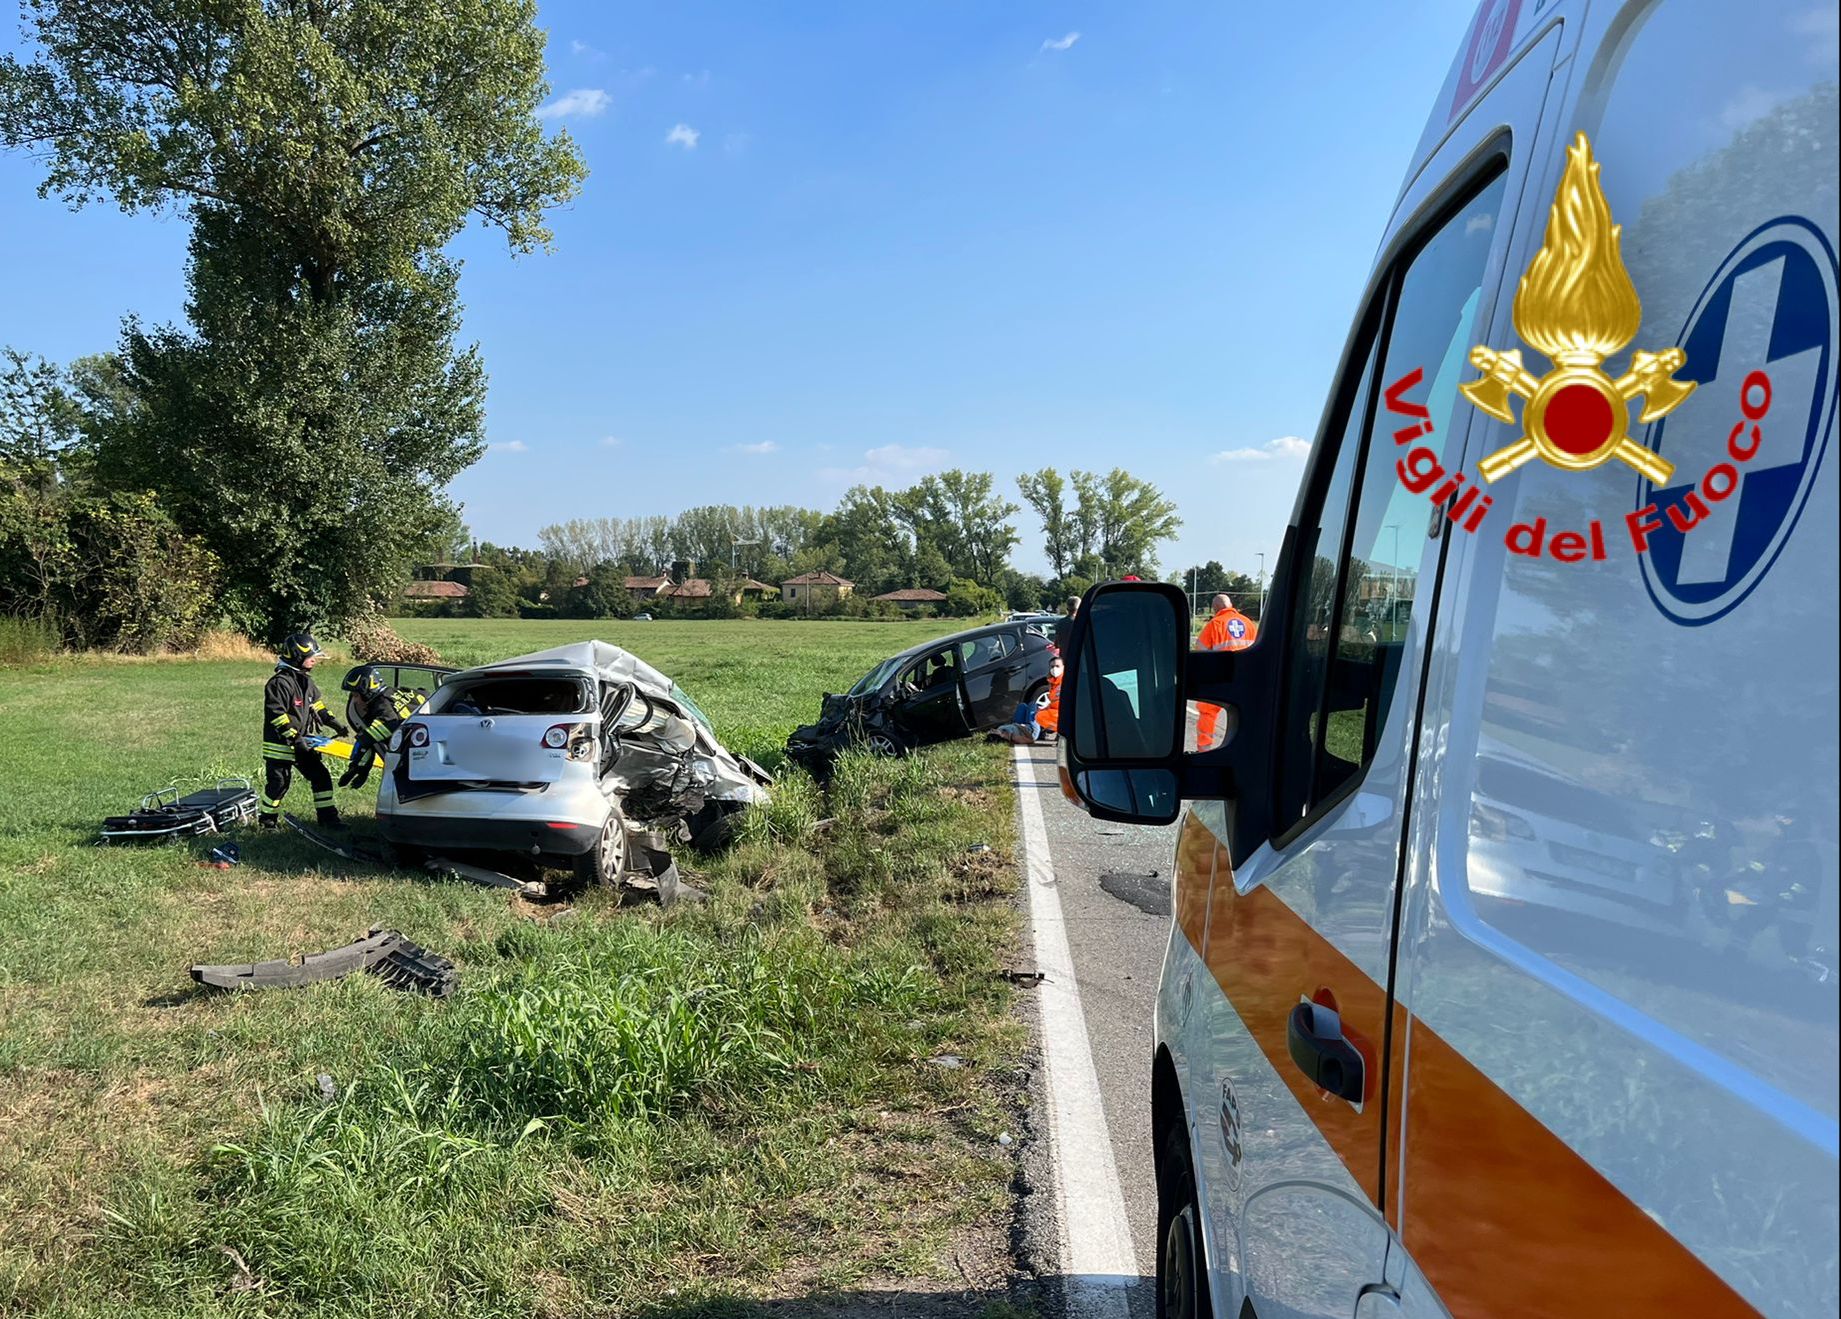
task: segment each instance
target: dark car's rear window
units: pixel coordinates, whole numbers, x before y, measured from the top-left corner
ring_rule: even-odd
[[[450,681],[437,690],[430,704],[429,714],[534,714],[547,715],[584,713],[589,710],[589,683],[579,678],[523,676],[504,676]]]

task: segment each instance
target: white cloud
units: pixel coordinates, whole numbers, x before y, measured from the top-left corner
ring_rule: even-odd
[[[1776,107],[1782,99],[1779,94],[1767,91],[1753,84],[1744,85],[1728,100],[1719,113],[1719,123],[1729,131],[1737,132],[1763,117]]]
[[[606,90],[595,88],[572,90],[542,106],[536,112],[539,118],[594,117],[603,113],[612,101]]]
[[[1064,52],[1070,49],[1077,43],[1081,36],[1080,31],[1072,31],[1059,38],[1044,39],[1041,48],[1041,52]]]
[[[1266,462],[1278,460],[1302,460],[1310,453],[1311,442],[1296,436],[1282,436],[1257,447],[1246,447],[1220,451],[1210,458],[1210,463],[1255,462]]]
[[[725,451],[740,454],[763,456],[777,452],[780,446],[771,439],[759,442],[734,444],[726,447]]]
[[[1466,235],[1479,232],[1489,232],[1493,227],[1493,215],[1489,213],[1480,213],[1469,218],[1465,225],[1464,231]]]
[[[599,442],[602,447],[614,448],[622,445],[624,441],[620,438],[612,435],[607,435],[602,437]]]
[[[1841,14],[1833,5],[1818,5],[1791,18],[1787,26],[1792,33],[1815,39],[1807,56],[1810,62],[1821,63],[1832,59],[1837,39],[1841,37]]]
[[[573,39],[570,44],[571,54],[592,61],[598,61],[605,58],[605,52],[579,39]]]
[[[678,145],[687,150],[694,150],[697,146],[701,135],[700,131],[682,123],[677,123],[667,134],[664,140],[667,145]]]
[[[492,449],[513,453],[523,453],[529,451],[529,447],[524,441],[515,439],[504,443],[491,445]]]
[[[950,451],[942,448],[905,446],[898,444],[890,444],[865,451],[863,464],[850,468],[820,468],[817,474],[821,480],[843,485],[864,484],[901,484],[943,467],[951,457]]]

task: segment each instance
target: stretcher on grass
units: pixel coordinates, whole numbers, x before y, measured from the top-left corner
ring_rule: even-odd
[[[103,821],[98,840],[104,844],[151,843],[177,838],[218,833],[254,819],[259,802],[251,781],[242,776],[220,778],[215,785],[183,794],[175,784],[144,796],[139,808],[126,815],[109,817]]]

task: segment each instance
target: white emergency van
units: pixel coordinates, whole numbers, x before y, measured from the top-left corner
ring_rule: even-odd
[[[1160,1314],[1235,1319],[1317,1316],[1834,1316],[1837,1286],[1837,611],[1837,10],[1833,0],[1484,0],[1433,106],[1337,370],[1254,646],[1235,652],[1191,652],[1187,603],[1178,587],[1121,581],[1092,589],[1071,632],[1059,753],[1064,791],[1104,819],[1181,824],[1150,1101],[1158,1148]],[[1195,751],[1196,703],[1224,709],[1225,744]]]

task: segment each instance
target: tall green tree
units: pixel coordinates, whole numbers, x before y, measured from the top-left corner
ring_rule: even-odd
[[[942,553],[956,575],[990,584],[1020,538],[1010,520],[1021,508],[996,493],[992,474],[951,469],[925,478],[899,496],[898,506],[911,531],[917,548],[930,546]]]
[[[1045,552],[1049,560],[1054,578],[1060,578],[1068,572],[1075,554],[1074,529],[1066,501],[1066,481],[1053,467],[1018,477],[1018,485],[1026,504],[1037,514],[1043,528]]]
[[[514,253],[548,246],[545,211],[574,195],[586,170],[567,135],[546,137],[534,112],[547,91],[534,0],[30,0],[23,12],[37,58],[0,57],[0,143],[40,151],[48,165],[40,191],[76,206],[107,196],[129,211],[180,208],[193,223],[188,276],[190,330],[125,328],[123,379],[134,400],[133,416],[108,431],[109,454],[96,470],[155,491],[183,526],[200,531],[225,564],[226,600],[243,625],[272,634],[303,622],[354,616],[385,597],[447,512],[440,490],[482,452],[483,371],[476,351],[455,349],[457,266],[442,251],[471,218],[502,230]]]
[[[42,357],[8,347],[0,348],[0,459],[18,471],[34,471],[48,477],[66,451],[78,440],[82,426],[82,410],[68,387],[64,371]]]
[[[1153,578],[1158,570],[1157,545],[1173,537],[1182,524],[1175,504],[1153,485],[1118,467],[1103,475],[1076,471],[1070,475],[1081,498],[1077,516],[1079,553],[1074,566],[1084,573],[1095,558],[1100,572],[1113,577],[1130,573]]]

